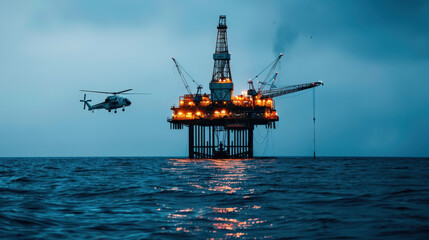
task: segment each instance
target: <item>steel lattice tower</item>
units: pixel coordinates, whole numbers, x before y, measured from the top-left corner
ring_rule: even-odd
[[[219,19],[216,47],[213,55],[214,63],[214,67],[213,71],[212,82],[216,82],[220,79],[227,79],[227,78],[231,79],[230,62],[231,56],[228,51],[227,32],[226,19],[226,15],[221,15]]]
[[[228,51],[227,34],[226,15],[221,15],[219,19],[217,38],[215,52],[213,55],[214,62],[214,66],[212,78],[211,83],[210,81],[211,99],[213,101],[231,101],[232,97],[233,85],[231,77],[230,64],[229,62],[231,58],[231,56]]]

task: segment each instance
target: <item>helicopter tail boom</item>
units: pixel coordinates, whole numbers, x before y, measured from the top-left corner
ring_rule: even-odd
[[[84,94],[84,99],[79,101],[84,103],[84,105],[83,109],[85,110],[86,106],[88,107],[88,111],[91,111],[92,110],[92,106],[87,102],[91,102],[93,100],[86,100],[86,94]]]

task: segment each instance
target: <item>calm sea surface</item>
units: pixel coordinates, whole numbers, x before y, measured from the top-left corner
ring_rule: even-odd
[[[315,160],[308,158],[276,158],[249,160],[201,160],[195,161],[164,158],[104,158],[0,158],[0,239],[204,239],[208,238],[223,239],[227,238],[258,239],[270,238],[313,239],[357,238],[366,239],[429,239],[429,158],[322,158]]]

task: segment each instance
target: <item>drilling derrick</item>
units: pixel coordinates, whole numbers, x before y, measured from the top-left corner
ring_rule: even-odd
[[[228,51],[227,35],[226,16],[221,15],[219,21],[216,46],[215,51],[213,55],[214,63],[213,74],[212,79],[210,83],[211,96],[211,100],[215,102],[218,101],[231,101],[233,93],[233,85],[231,75],[230,66],[229,62],[231,58],[231,56]]]
[[[168,120],[171,129],[182,129],[186,126],[189,130],[188,141],[189,158],[212,158],[217,159],[240,158],[253,158],[253,132],[255,125],[264,125],[268,128],[275,128],[275,122],[279,120],[273,98],[279,96],[323,85],[322,81],[266,90],[263,88],[271,83],[272,88],[278,73],[275,73],[273,77],[269,79],[283,54],[275,59],[265,81],[261,81],[261,86],[256,90],[251,79],[249,83],[249,90],[241,95],[233,96],[233,84],[231,76],[230,64],[231,56],[228,51],[226,17],[222,14],[219,19],[216,47],[213,55],[214,65],[212,78],[209,84],[210,94],[201,93],[202,86],[191,78],[192,81],[198,85],[196,94],[192,94],[183,72],[191,76],[172,58],[189,94],[179,97],[179,107],[171,106],[172,115]]]

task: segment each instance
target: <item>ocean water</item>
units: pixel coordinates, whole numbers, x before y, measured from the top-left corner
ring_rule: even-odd
[[[429,158],[321,158],[314,160],[310,158],[271,158],[247,160],[190,160],[163,158],[137,157],[136,158],[0,158],[0,239],[225,239],[283,239],[429,239]]]

